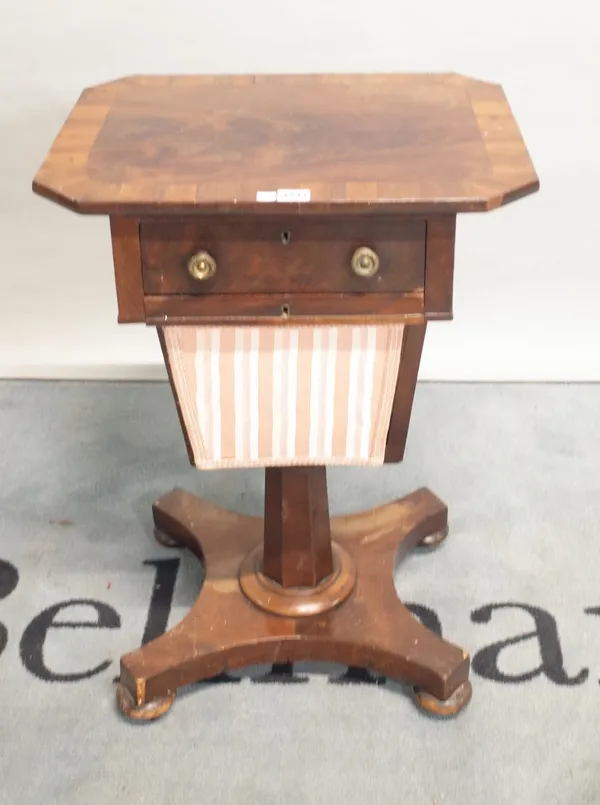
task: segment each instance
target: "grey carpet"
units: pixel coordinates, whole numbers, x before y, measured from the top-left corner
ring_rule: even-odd
[[[600,803],[600,385],[419,385],[405,463],[381,469],[330,470],[330,501],[334,514],[367,508],[427,484],[450,505],[451,537],[437,553],[410,557],[398,570],[397,585],[401,598],[435,612],[447,637],[469,649],[474,659],[474,698],[469,708],[455,721],[439,722],[418,712],[400,684],[335,685],[329,680],[343,668],[294,668],[309,681],[293,684],[257,684],[266,669],[250,669],[238,683],[197,685],[179,698],[168,716],[152,725],[132,726],[117,715],[112,684],[121,654],[141,643],[145,628],[158,629],[180,553],[158,547],[152,539],[150,505],[154,497],[178,484],[222,505],[258,515],[262,509],[262,471],[199,472],[189,467],[170,392],[164,384],[40,383],[0,383],[0,694],[0,802],[5,803],[257,803],[385,803],[465,805],[472,803]],[[193,600],[202,579],[194,559],[182,555],[168,624],[176,623]],[[150,626],[148,612],[156,573],[162,574]],[[72,628],[74,623],[99,623],[104,628]],[[59,608],[61,603],[82,599],[95,602]]]

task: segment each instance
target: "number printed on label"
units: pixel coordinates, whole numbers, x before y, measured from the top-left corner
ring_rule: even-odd
[[[310,201],[311,195],[310,189],[277,189],[277,202],[305,202]]]
[[[265,203],[272,202],[308,202],[311,198],[311,193],[310,189],[299,188],[295,189],[289,189],[267,190],[257,191],[256,196],[256,201]]]

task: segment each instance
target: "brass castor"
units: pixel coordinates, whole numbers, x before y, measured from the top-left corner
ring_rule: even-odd
[[[129,689],[119,682],[116,687],[116,698],[118,707],[121,713],[127,718],[138,721],[152,721],[157,719],[166,714],[172,705],[175,699],[175,692],[170,693],[166,696],[155,699],[141,705],[136,705],[133,697]]]
[[[471,700],[472,694],[472,688],[471,683],[468,679],[460,685],[447,700],[441,700],[429,693],[418,688],[413,689],[416,703],[420,708],[433,715],[445,718],[449,718],[455,716],[465,708]]]
[[[449,527],[445,525],[445,528],[426,536],[417,546],[421,548],[432,549],[437,547],[447,538],[449,531]]]
[[[165,547],[170,548],[179,548],[183,547],[182,543],[155,527],[154,532],[155,538],[159,544]]]

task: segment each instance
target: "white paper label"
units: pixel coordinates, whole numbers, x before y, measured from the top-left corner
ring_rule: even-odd
[[[277,201],[277,191],[273,190],[274,191],[268,190],[270,191],[257,191],[256,196],[256,202],[273,202]]]
[[[277,202],[306,202],[310,201],[311,195],[310,189],[277,189]]]

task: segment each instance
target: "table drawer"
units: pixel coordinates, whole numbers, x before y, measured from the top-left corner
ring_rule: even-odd
[[[205,216],[191,219],[158,219],[142,221],[140,227],[141,250],[144,292],[149,295],[190,294],[371,293],[406,293],[424,287],[426,224],[424,220],[405,216],[324,218],[291,216],[222,218]],[[375,253],[379,268],[373,276],[358,275],[353,268],[353,257],[358,250],[365,247]],[[190,258],[200,253],[207,253],[215,264],[203,262],[199,274],[208,273],[208,278],[194,278],[189,271]]]

